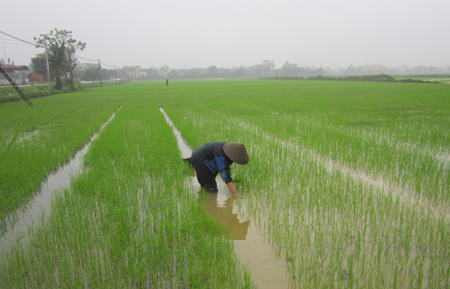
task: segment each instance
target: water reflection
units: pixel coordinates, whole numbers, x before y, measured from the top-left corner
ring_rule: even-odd
[[[266,243],[264,237],[250,221],[242,219],[238,213],[238,207],[233,205],[236,199],[228,189],[224,183],[218,177],[218,193],[207,193],[203,191],[199,193],[199,198],[205,211],[214,218],[226,226],[227,230],[234,240],[234,250],[238,258],[243,264],[247,264],[251,272],[252,279],[260,289],[267,289],[276,288],[280,289],[289,288],[289,285],[292,281],[287,273],[287,264],[285,260],[280,259],[279,255],[275,254],[270,244]],[[200,188],[195,178],[191,178],[192,185]]]
[[[249,221],[245,221],[241,222],[237,212],[233,212],[233,207],[235,199],[231,196],[227,194],[215,193],[207,193],[203,191],[199,193],[201,195],[199,199],[201,199],[203,207],[207,213],[220,222],[225,225],[231,237],[237,240],[246,240],[246,238],[249,226]]]
[[[92,141],[99,137],[100,133],[115,116],[115,112],[120,109],[120,105],[105,123],[103,123],[98,132],[93,135],[90,140],[81,150],[76,153],[74,158],[68,163],[55,172],[48,175],[47,180],[43,182],[40,191],[28,204],[26,210],[18,214],[17,220],[11,217],[11,220],[7,220],[9,223],[6,231],[4,235],[0,237],[0,253],[9,251],[11,244],[28,241],[29,237],[30,228],[38,225],[43,217],[47,217],[50,213],[52,197],[56,191],[59,191],[70,187],[71,181],[71,177],[75,177],[82,169],[83,159],[84,155],[88,152]]]

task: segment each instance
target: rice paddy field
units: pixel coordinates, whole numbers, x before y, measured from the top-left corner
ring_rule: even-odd
[[[34,99],[32,108],[21,102],[0,104],[0,199],[0,233],[5,236],[33,203],[33,199],[47,176],[65,164],[97,134],[90,144],[79,173],[71,177],[69,188],[58,190],[52,197],[49,211],[27,228],[26,239],[23,232],[0,242],[0,288],[421,288],[450,288],[450,85],[444,84],[255,80],[204,80],[200,81],[172,81],[167,88],[164,82],[142,82]],[[189,146],[194,149],[207,142],[220,141],[240,142],[246,145],[251,161],[247,166],[232,165],[233,181],[241,197],[235,198],[219,187],[219,194],[202,194],[192,177],[192,169],[182,161],[176,138],[159,107],[164,110]],[[284,278],[278,284],[270,284],[251,262],[260,257]],[[245,242],[255,238],[269,250],[252,252]],[[242,251],[250,253],[247,259],[242,258]]]

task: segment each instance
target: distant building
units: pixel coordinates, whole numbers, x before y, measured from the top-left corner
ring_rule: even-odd
[[[264,70],[269,69],[267,70],[273,71],[275,66],[274,62],[272,61],[266,60],[262,60],[263,64],[258,64],[254,66],[254,68]]]
[[[31,72],[30,68],[28,66],[20,65],[1,65],[2,69],[6,71],[10,78],[14,80],[16,84],[24,84],[28,82],[29,82],[29,76]],[[3,74],[0,74],[0,85],[10,85],[9,81],[5,78]]]
[[[282,68],[285,69],[295,68],[299,65],[293,63],[289,63],[287,60],[286,62],[283,66]]]
[[[125,74],[129,76],[130,77],[138,78],[141,77],[145,77],[147,73],[145,72],[147,71],[143,70],[140,66],[124,66],[123,69],[125,70]]]

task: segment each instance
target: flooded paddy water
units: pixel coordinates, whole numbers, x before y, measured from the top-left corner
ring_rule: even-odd
[[[244,218],[238,211],[246,211],[244,206],[238,207],[239,200],[235,198],[221,179],[217,177],[218,189],[218,193],[203,193],[196,177],[187,177],[187,185],[199,192],[199,200],[202,204],[203,209],[211,216],[225,226],[229,235],[234,241],[234,246],[235,254],[242,264],[246,264],[251,273],[252,280],[257,284],[258,288],[266,289],[273,288],[289,288],[291,281],[287,269],[288,260],[281,258],[267,241],[265,237],[265,233],[258,230],[254,223]],[[172,128],[177,140],[177,143],[183,159],[189,158],[192,154],[192,151],[162,107],[160,109],[167,122]],[[193,173],[195,176],[195,169]]]
[[[11,216],[7,222],[7,228],[5,234],[0,237],[0,254],[4,252],[8,252],[10,246],[15,243],[28,241],[29,231],[39,226],[40,220],[49,215],[51,207],[52,197],[56,192],[70,187],[71,178],[76,176],[82,170],[83,158],[88,151],[92,141],[98,137],[100,133],[114,117],[114,112],[109,119],[103,123],[98,132],[93,135],[85,146],[75,154],[74,158],[65,165],[49,175],[46,181],[42,183],[41,189],[38,193],[27,205],[26,209]]]
[[[392,196],[395,202],[397,200],[409,206],[430,214],[437,218],[444,217],[446,221],[450,221],[450,212],[448,203],[442,201],[438,203],[432,202],[427,198],[422,196],[414,184],[402,183],[403,184],[396,183],[380,174],[369,173],[362,169],[355,169],[350,165],[335,159],[312,148],[301,145],[293,139],[293,140],[283,138],[278,136],[248,122],[236,119],[236,123],[245,130],[255,132],[263,137],[266,142],[274,141],[282,148],[289,148],[295,155],[304,154],[323,166],[329,173],[334,172],[338,172],[349,177],[356,182],[377,188],[379,193],[388,196]],[[449,155],[447,151],[431,151],[430,156],[439,160],[443,169],[448,169],[448,164]],[[414,145],[401,143],[402,150],[408,150],[408,153],[413,154],[412,150]],[[215,112],[222,115],[222,117],[229,117],[222,112],[214,110]],[[427,153],[419,148],[414,148],[420,152],[421,155]],[[399,146],[390,144],[393,147]],[[386,135],[382,137],[388,138]],[[389,140],[393,143],[395,141]]]
[[[232,139],[249,145],[249,153],[252,157],[250,166],[236,166],[234,173],[245,198],[234,202],[241,222],[251,221],[248,230],[255,224],[271,250],[269,254],[273,259],[284,261],[289,288],[353,287],[374,286],[381,288],[396,286],[404,288],[423,288],[432,287],[438,283],[443,284],[449,280],[447,274],[448,262],[444,256],[448,256],[443,240],[448,222],[448,205],[431,202],[422,194],[417,196],[418,187],[409,185],[387,176],[372,172],[369,161],[365,162],[366,166],[359,167],[323,151],[316,144],[304,145],[297,139],[299,132],[284,134],[284,123],[289,126],[289,116],[280,120],[272,131],[270,126],[272,117],[264,117],[247,120],[239,114],[235,117],[223,111],[219,109],[210,109],[206,106],[181,111],[181,117],[177,115],[177,107],[167,107],[178,127],[198,145],[216,139]],[[299,131],[304,127],[293,124]],[[350,139],[363,138],[358,134]],[[239,250],[236,242],[235,251]]]
[[[85,170],[72,181],[71,188],[54,195],[50,214],[30,236],[26,246],[13,246],[0,267],[1,288],[13,288],[20,284],[37,288],[75,287],[96,288],[252,288],[354,288],[447,288],[450,283],[449,270],[448,165],[448,119],[443,115],[433,118],[434,108],[426,115],[403,119],[385,117],[382,128],[369,126],[358,120],[372,121],[386,111],[373,103],[364,104],[362,96],[357,103],[365,108],[381,108],[374,117],[357,108],[343,109],[339,104],[344,98],[326,98],[326,103],[336,101],[337,107],[320,109],[320,96],[312,98],[310,104],[296,94],[302,91],[295,88],[290,99],[284,86],[262,89],[247,95],[230,93],[230,82],[221,89],[188,83],[192,90],[178,91],[180,97],[167,97],[150,84],[152,98],[132,98],[92,145],[85,157]],[[234,183],[242,197],[234,198],[219,178],[220,190],[217,194],[202,193],[188,166],[179,160],[190,157],[191,150],[179,149],[171,128],[156,104],[162,102],[170,118],[194,149],[207,142],[222,140],[245,143],[251,160],[248,166],[232,165]],[[400,115],[410,116],[409,111],[421,111],[420,104],[400,110]],[[47,131],[42,129],[28,141],[24,135],[24,145]],[[144,84],[134,84],[144,96]],[[110,115],[109,111],[97,120],[99,124]],[[433,123],[421,122],[430,116]],[[260,80],[258,87],[269,83]],[[328,96],[332,89],[320,93]]]

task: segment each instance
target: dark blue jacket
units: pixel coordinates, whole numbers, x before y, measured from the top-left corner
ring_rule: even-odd
[[[191,158],[191,162],[194,167],[201,165],[206,165],[213,174],[216,175],[220,172],[221,177],[225,183],[233,182],[232,181],[230,170],[230,166],[233,162],[226,155],[224,151],[223,146],[226,142],[211,142],[203,145],[193,152]]]

